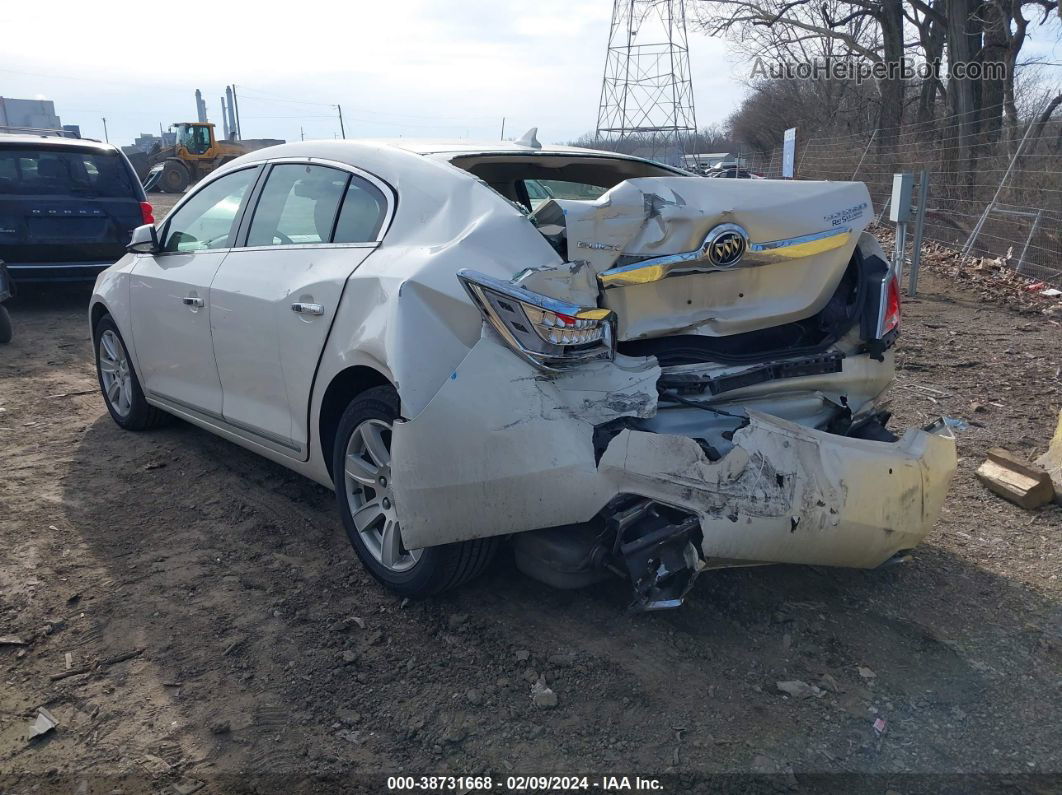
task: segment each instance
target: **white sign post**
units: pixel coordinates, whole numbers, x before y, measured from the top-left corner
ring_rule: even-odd
[[[784,131],[783,144],[782,167],[782,178],[794,179],[795,160],[796,128],[790,128]]]

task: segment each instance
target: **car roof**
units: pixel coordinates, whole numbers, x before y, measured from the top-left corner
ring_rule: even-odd
[[[614,155],[626,158],[630,157],[619,153],[562,145],[545,145],[538,147],[532,147],[512,141],[486,141],[386,138],[368,140],[370,142],[402,149],[411,152],[424,155],[437,154],[507,154],[518,153]]]
[[[374,151],[389,151],[448,159],[465,155],[499,155],[520,154],[538,156],[572,156],[605,157],[642,162],[652,162],[640,157],[611,151],[561,145],[546,145],[534,147],[511,141],[480,141],[392,138],[360,138],[356,139],[328,139],[292,142],[257,150],[240,158],[243,163],[287,156],[335,158],[342,153],[348,153],[352,157]],[[656,166],[675,169],[665,164],[653,162]]]
[[[5,145],[23,147],[44,147],[60,149],[64,148],[79,151],[92,150],[102,152],[114,152],[118,151],[116,146],[90,139],[78,138],[70,138],[52,135],[18,134],[0,133],[0,146]]]

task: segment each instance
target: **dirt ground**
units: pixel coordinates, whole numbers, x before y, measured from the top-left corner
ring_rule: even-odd
[[[959,436],[960,469],[938,526],[908,564],[873,572],[780,566],[709,573],[680,610],[648,615],[628,615],[626,586],[618,581],[575,592],[553,591],[520,575],[507,554],[482,579],[443,599],[405,604],[376,585],[356,561],[338,521],[331,492],[186,423],[143,434],[124,433],[109,419],[97,390],[85,314],[88,288],[26,292],[11,305],[16,337],[0,353],[0,635],[16,635],[26,645],[0,645],[0,792],[193,791],[317,791],[336,786],[384,793],[380,772],[419,775],[615,773],[663,776],[669,793],[719,788],[706,774],[773,773],[755,786],[897,793],[1003,787],[1048,792],[1062,784],[1062,508],[1026,512],[988,493],[972,476],[988,447],[999,445],[1031,458],[1045,449],[1062,405],[1062,325],[1035,312],[998,306],[926,273],[919,298],[906,301],[893,426],[906,428],[945,413],[971,423]],[[552,710],[533,705],[529,683],[543,674],[560,701]],[[26,729],[42,705],[59,721],[56,730],[29,742]],[[822,690],[804,699],[782,694],[775,683],[799,679]],[[974,781],[918,774],[987,774]],[[819,774],[867,774],[858,781]]]

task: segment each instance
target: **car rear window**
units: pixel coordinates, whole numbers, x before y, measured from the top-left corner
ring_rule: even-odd
[[[136,195],[128,170],[117,152],[95,152],[46,148],[0,148],[0,195],[45,195],[54,196],[67,195],[109,197],[135,197]]]

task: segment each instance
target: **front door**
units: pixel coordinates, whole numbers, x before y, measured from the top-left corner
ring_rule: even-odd
[[[132,341],[140,366],[140,373],[146,393],[189,408],[220,417],[222,407],[221,385],[213,354],[210,326],[210,284],[232,245],[241,208],[249,194],[261,167],[253,167],[228,174],[204,185],[177,208],[163,227],[160,253],[140,255],[132,272],[130,301],[132,306]]]
[[[223,416],[228,422],[273,443],[280,451],[304,460],[307,452],[309,399],[317,364],[349,275],[375,248],[389,206],[382,188],[369,179],[342,169],[310,163],[279,163],[271,166],[247,229],[245,246],[232,249],[211,284],[213,345],[223,390]]]

